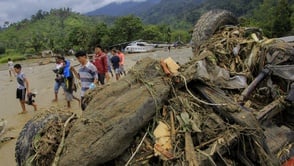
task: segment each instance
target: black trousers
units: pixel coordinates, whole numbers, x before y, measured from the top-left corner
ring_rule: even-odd
[[[105,84],[105,72],[104,74],[98,73],[98,80],[102,86],[103,85]]]

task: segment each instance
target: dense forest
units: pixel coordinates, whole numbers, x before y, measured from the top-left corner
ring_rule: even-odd
[[[153,8],[138,15],[130,15],[117,17],[103,16],[88,16],[78,13],[72,12],[70,8],[56,9],[51,9],[51,11],[44,11],[40,10],[29,19],[25,19],[19,22],[10,24],[7,22],[3,25],[0,31],[0,54],[10,55],[17,53],[20,55],[33,54],[39,54],[43,50],[52,50],[56,53],[66,54],[69,49],[77,50],[82,49],[91,52],[94,46],[98,43],[106,47],[114,45],[118,43],[122,43],[140,39],[155,42],[160,42],[171,43],[180,40],[187,43],[191,40],[191,31],[198,18],[205,12],[212,9],[226,9],[231,11],[238,17],[242,26],[256,26],[262,28],[265,35],[269,37],[278,37],[286,35],[293,35],[294,19],[294,0],[265,0],[261,1],[249,0],[221,0],[183,0],[180,4],[178,0],[160,0],[162,1]]]

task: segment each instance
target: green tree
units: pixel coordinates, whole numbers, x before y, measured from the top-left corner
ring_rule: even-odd
[[[273,24],[275,17],[275,10],[276,4],[277,6],[276,0],[264,0],[262,4],[257,8],[254,10],[252,18],[250,18],[250,26],[253,26],[262,28],[265,35],[269,37],[271,37],[273,36],[273,32],[272,27],[273,29]]]
[[[90,46],[93,47],[98,44],[99,44],[104,47],[106,47],[109,43],[109,31],[107,25],[104,23],[101,23],[97,24],[92,33],[90,41]]]
[[[121,17],[116,20],[115,21],[113,27],[111,27],[110,31],[110,35],[112,42],[112,44],[137,40],[139,36],[143,29],[143,24],[140,18],[133,15],[128,15],[130,16],[125,16]]]
[[[186,43],[187,43],[191,40],[191,36],[188,31],[182,30],[177,30],[173,32],[172,31],[171,40],[174,41],[180,41]]]
[[[0,43],[0,54],[4,54],[6,52],[5,45],[2,43]]]
[[[171,31],[170,27],[166,24],[161,24],[159,25],[158,25],[160,33],[163,35],[162,40],[163,41],[170,43],[171,41]]]
[[[44,36],[39,32],[33,32],[29,41],[28,42],[27,48],[33,48],[35,53],[38,54],[43,46],[44,40]]]
[[[156,41],[161,41],[163,40],[163,36],[161,32],[159,31],[159,27],[155,25],[147,25],[149,26],[145,26],[143,31],[142,31],[141,35],[140,35],[143,40]]]
[[[69,32],[68,37],[68,43],[70,47],[75,47],[77,49],[89,50],[90,36],[91,34],[86,29],[86,27],[75,27]]]
[[[273,36],[276,37],[280,37],[287,33],[287,32],[291,31],[292,27],[291,26],[291,16],[292,12],[290,8],[287,0],[279,0],[276,10],[275,17],[273,24]]]
[[[170,27],[168,27],[166,34],[167,35],[166,40],[169,44],[171,41],[171,32],[172,34]]]
[[[9,26],[9,21],[5,21],[3,27],[4,28],[8,28]]]

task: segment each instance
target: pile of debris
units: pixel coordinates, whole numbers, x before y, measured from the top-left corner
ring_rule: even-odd
[[[233,26],[223,26],[198,48],[198,54],[187,64],[180,69],[182,75],[175,77],[181,79],[180,84],[175,81],[169,84],[180,88],[172,87],[172,97],[162,109],[154,121],[149,124],[145,135],[141,134],[131,148],[119,160],[120,164],[127,162],[131,165],[155,164],[166,165],[233,165],[237,164],[252,165],[277,165],[294,156],[294,123],[293,119],[294,115],[293,108],[294,49],[293,45],[284,42],[278,39],[268,39],[262,35],[262,30],[255,28],[248,28]],[[157,127],[153,128],[155,123]],[[126,161],[129,157],[131,160]],[[248,87],[247,83],[251,83]]]
[[[98,87],[86,96],[87,108],[83,114],[82,118],[71,120],[74,115],[68,115],[58,124],[52,123],[52,117],[57,117],[56,113],[38,117],[28,122],[19,137],[16,149],[16,157],[19,165],[23,165],[30,159],[30,163],[36,165],[48,164],[59,165],[203,165],[279,165],[294,156],[294,115],[293,111],[294,103],[294,46],[278,39],[267,39],[259,29],[234,26],[236,21],[230,12],[216,10],[203,15],[195,26],[193,37],[194,44],[193,51],[195,55],[189,62],[178,69],[177,65],[170,59],[161,62],[148,58],[138,61],[126,77],[105,87]],[[47,137],[41,139],[47,144],[36,144],[43,149],[51,142],[51,160],[36,160],[34,156],[41,153],[33,149],[35,140],[40,140],[40,133]],[[49,139],[50,133],[54,133],[56,140]],[[34,128],[34,133],[27,137],[25,133],[32,133],[30,128]],[[48,129],[45,124],[50,124]],[[70,123],[70,127],[64,125]]]
[[[17,163],[23,163],[23,165],[47,165],[54,164],[54,160],[58,160],[58,156],[60,149],[58,149],[64,142],[64,140],[73,124],[77,118],[75,114],[68,112],[63,111],[59,108],[53,106],[41,113],[36,115],[34,118],[27,122],[18,139],[16,146],[16,153],[25,154],[27,159],[23,160],[16,155],[16,159]],[[25,141],[29,141],[31,149],[21,145],[28,143]],[[30,133],[23,133],[27,131],[30,131]]]

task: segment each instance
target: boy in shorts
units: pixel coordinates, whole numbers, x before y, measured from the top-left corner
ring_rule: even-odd
[[[19,99],[22,110],[23,111],[18,114],[22,114],[27,113],[25,106],[25,100],[26,94],[31,94],[29,90],[29,83],[26,77],[22,71],[22,68],[20,64],[16,64],[15,63],[14,68],[16,75],[16,77],[18,85],[16,93],[16,98]],[[34,111],[37,111],[37,105],[33,102],[30,104],[34,107]]]
[[[6,63],[8,63],[8,67],[10,79],[11,82],[12,80],[12,76],[14,76],[15,75],[14,70],[14,64],[12,60],[10,59],[12,58],[8,58],[8,62]]]

